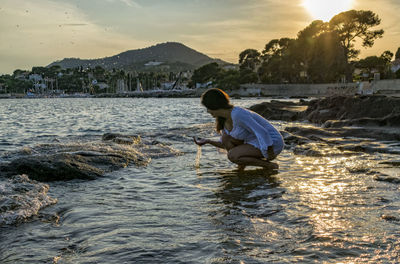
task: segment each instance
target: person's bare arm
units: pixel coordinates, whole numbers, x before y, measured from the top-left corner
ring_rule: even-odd
[[[198,138],[194,137],[193,139],[196,144],[200,146],[207,144],[209,144],[219,148],[224,148],[223,144],[219,141],[216,141],[208,139]]]

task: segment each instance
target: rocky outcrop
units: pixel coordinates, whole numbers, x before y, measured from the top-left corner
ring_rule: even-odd
[[[308,102],[302,100],[298,103],[273,101],[255,105],[249,108],[270,120],[295,121],[307,121],[321,125],[324,127],[332,127],[334,128],[348,126],[373,126],[400,127],[400,98],[383,96],[384,95],[356,96],[339,96],[341,95],[315,99]]]
[[[310,101],[307,109],[304,113],[304,119],[316,124],[325,124],[326,127],[338,127],[351,125],[372,126],[400,126],[400,98],[375,95],[369,96],[334,96]]]
[[[88,164],[84,156],[73,154],[61,153],[63,154],[49,155],[42,155],[23,158],[20,158],[13,161],[1,170],[4,172],[11,175],[20,174],[28,174],[31,179],[42,181],[50,181],[78,179],[94,179],[104,174],[104,171],[94,166]]]
[[[272,100],[271,102],[265,102],[250,107],[249,109],[257,113],[270,120],[294,121],[297,120],[302,119],[304,110],[306,110],[308,102],[302,100],[298,103]]]
[[[125,167],[129,165],[143,166],[149,163],[152,158],[174,155],[178,155],[181,153],[171,147],[158,142],[158,143],[142,141],[140,136],[133,135],[111,134],[103,134],[102,141],[83,142],[73,142],[66,144],[57,143],[51,144],[43,144],[30,151],[25,151],[18,157],[7,163],[0,164],[0,173],[9,177],[19,174],[27,174],[30,179],[41,181],[55,181],[77,179],[85,179],[89,180],[98,178],[108,172]]]

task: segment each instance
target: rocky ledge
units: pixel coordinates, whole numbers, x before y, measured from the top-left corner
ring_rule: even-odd
[[[400,98],[380,95],[372,95],[370,96],[335,96],[311,100],[309,102],[302,100],[298,103],[272,101],[252,106],[250,109],[271,120],[298,121],[307,121],[321,125],[325,127],[364,126],[375,126],[400,127]]]
[[[144,166],[149,163],[152,158],[167,156],[179,155],[180,152],[165,144],[158,142],[142,140],[140,136],[136,135],[125,135],[108,133],[103,135],[101,140],[85,142],[77,142],[45,144],[39,145],[31,149],[25,148],[18,153],[9,154],[14,157],[11,161],[0,164],[0,174],[9,177],[16,175],[24,174],[28,175],[30,179],[41,181],[55,181],[77,179],[95,179],[103,175],[107,172],[113,171],[130,165],[139,166]]]
[[[308,102],[302,101],[298,103],[287,102],[267,102],[253,106],[249,108],[270,120],[278,120],[289,121],[282,134],[285,140],[286,148],[292,151],[297,155],[303,155],[315,157],[333,156],[360,155],[364,153],[374,154],[395,159],[400,155],[400,98],[375,95],[371,96],[336,96],[312,100]],[[372,168],[363,168],[359,173],[376,175],[374,180],[400,184],[400,177],[395,173],[388,175]],[[399,162],[395,160],[382,160],[377,166],[396,172],[400,172]]]

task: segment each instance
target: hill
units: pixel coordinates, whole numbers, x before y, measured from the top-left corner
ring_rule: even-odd
[[[212,62],[216,62],[219,64],[230,64],[221,60],[211,58],[206,55],[177,42],[168,42],[159,44],[146,48],[126,51],[113,56],[97,59],[90,59],[68,58],[58,61],[56,61],[47,66],[48,67],[59,65],[63,68],[73,68],[77,67],[92,68],[99,66],[109,70],[114,68],[118,69],[142,71],[155,71],[160,70],[174,71],[191,70]]]

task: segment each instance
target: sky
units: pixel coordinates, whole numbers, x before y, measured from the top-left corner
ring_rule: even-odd
[[[360,58],[373,55],[380,55],[385,49],[395,53],[400,44],[400,0],[242,0],[0,0],[0,74],[10,74],[16,69],[30,70],[35,66],[45,66],[54,61],[72,57],[76,58],[89,59],[111,56],[129,50],[143,48],[166,42],[181,42],[187,46],[214,58],[218,58],[237,64],[239,52],[251,48],[262,51],[266,43],[273,39],[285,37],[295,38],[297,33],[316,19],[328,20],[336,13],[350,9],[370,10],[378,14],[382,21],[379,27],[385,30],[384,38],[377,40],[374,47],[366,49],[362,48]]]

